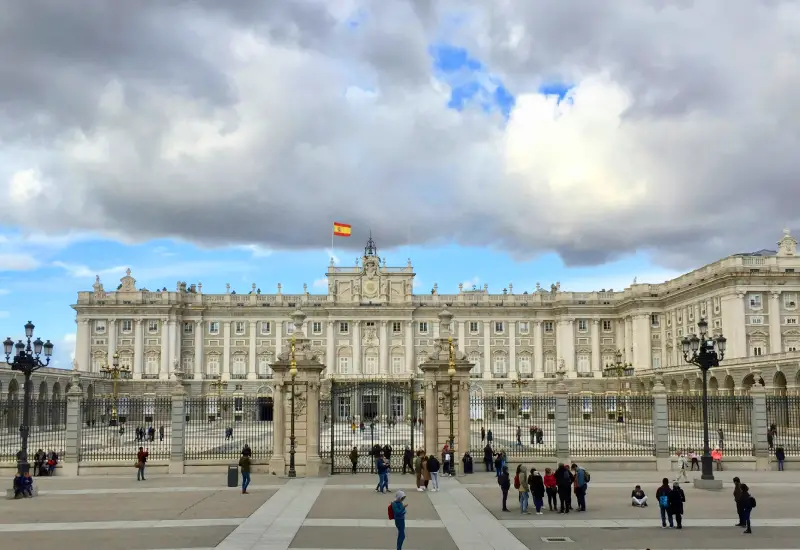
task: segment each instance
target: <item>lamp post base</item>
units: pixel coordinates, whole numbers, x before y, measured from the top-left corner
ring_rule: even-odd
[[[24,461],[18,462],[18,473],[23,474],[24,476],[25,473],[30,471],[30,463],[26,460]]]
[[[723,481],[718,479],[713,479],[694,478],[693,485],[695,489],[705,490],[709,490],[718,491],[723,489]]]

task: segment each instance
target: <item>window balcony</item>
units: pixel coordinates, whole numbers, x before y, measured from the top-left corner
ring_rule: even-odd
[[[525,372],[526,373],[519,373],[519,378],[522,379],[530,379],[533,377],[532,374],[533,373],[529,373]]]
[[[273,374],[271,373],[259,373],[257,376],[258,379],[271,379],[273,378]]]
[[[235,373],[231,375],[231,379],[238,380],[242,380],[246,379],[247,376],[246,373]]]
[[[157,379],[159,378],[159,374],[157,373],[145,373],[143,374],[142,375],[142,379]]]

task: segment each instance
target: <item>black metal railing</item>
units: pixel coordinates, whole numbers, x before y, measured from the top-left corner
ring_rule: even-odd
[[[768,426],[768,444],[772,453],[780,446],[784,449],[785,455],[793,457],[800,456],[800,396],[768,396],[766,401]]]
[[[32,397],[30,413],[31,423],[29,432],[28,445],[29,460],[33,460],[34,454],[40,449],[46,452],[54,451],[63,457],[66,429],[66,399],[43,399]],[[0,462],[14,462],[17,458],[17,454],[21,449],[20,429],[23,418],[23,400],[20,395],[19,399],[5,400],[0,400]]]
[[[555,456],[555,398],[545,396],[518,394],[504,394],[489,396],[479,396],[472,394],[470,401],[471,437],[471,452],[475,460],[481,461],[484,455],[482,450],[490,443],[495,451],[502,450],[511,458],[518,458],[538,456]]]
[[[251,448],[253,460],[266,460],[272,456],[274,425],[273,420],[274,406],[272,397],[235,397],[208,397],[186,398],[186,421],[184,445],[184,455],[186,460],[210,460],[221,459],[230,460],[238,458],[246,444]]]
[[[590,457],[607,456],[639,456],[644,457],[655,456],[655,445],[653,425],[653,398],[649,396],[609,395],[595,395],[593,396],[570,396],[568,400],[569,408],[569,443],[570,453],[574,456]]]
[[[748,396],[708,396],[709,444],[712,450],[718,448],[722,450],[723,456],[753,456],[753,451],[751,414],[753,400]],[[680,451],[689,453],[696,452],[699,456],[703,451],[703,429],[702,396],[698,395],[672,396],[667,397],[669,421],[669,445],[671,454]]]
[[[149,453],[149,460],[168,460],[170,455],[170,441],[172,401],[170,397],[120,397],[116,399],[105,397],[82,400],[82,421],[79,455],[81,461],[103,461],[120,460],[135,461],[139,446],[146,448]]]
[[[332,382],[328,413],[321,411],[320,454],[331,459],[331,473],[349,473],[353,471],[353,457],[356,472],[373,472],[375,467],[374,448],[379,445],[384,452],[389,451],[390,463],[393,471],[402,470],[404,449],[408,447],[413,450],[424,445],[424,402],[416,399],[410,382],[376,381],[342,383]]]

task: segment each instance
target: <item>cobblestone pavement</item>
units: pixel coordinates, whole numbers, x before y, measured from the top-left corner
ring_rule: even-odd
[[[142,483],[126,477],[46,478],[39,481],[40,496],[22,501],[0,501],[0,544],[3,548],[44,547],[58,546],[62,550],[96,547],[105,550],[205,550],[372,549],[395,549],[396,530],[385,514],[392,496],[375,493],[375,477],[365,474],[291,480],[256,475],[248,495],[224,486],[225,474],[211,475],[155,476]],[[391,474],[391,490],[403,489],[408,494],[407,550],[519,550],[550,547],[573,550],[682,549],[796,549],[800,528],[793,497],[800,486],[800,472],[724,472],[725,489],[718,492],[700,491],[685,483],[686,513],[683,531],[661,529],[656,505],[643,509],[631,507],[629,497],[632,486],[638,483],[653,497],[662,475],[656,472],[597,472],[592,476],[587,513],[520,515],[514,490],[509,500],[512,512],[500,511],[500,492],[493,475],[481,473],[461,478],[443,478],[440,492],[415,492],[411,475]],[[737,527],[729,480],[736,474],[748,483],[759,502],[754,515],[754,535],[744,535]]]

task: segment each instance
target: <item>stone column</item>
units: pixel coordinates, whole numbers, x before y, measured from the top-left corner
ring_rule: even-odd
[[[83,397],[83,393],[79,385],[80,379],[78,375],[74,374],[72,380],[72,386],[66,395],[67,399],[66,416],[65,422],[66,426],[64,454],[62,457],[62,467],[61,472],[67,476],[77,476],[79,473],[79,468],[81,437],[83,422],[81,406]]]
[[[170,341],[167,327],[168,317],[161,317],[161,324],[160,340],[161,348],[161,362],[159,372],[159,379],[164,380],[168,379],[170,351]]]
[[[134,340],[134,358],[133,371],[132,375],[133,379],[141,379],[143,374],[144,354],[143,319],[139,318],[135,319]]]
[[[633,325],[632,320],[629,316],[624,319],[625,328],[624,333],[624,345],[623,349],[624,355],[624,362],[629,363],[633,362],[632,350],[633,344]]]
[[[223,352],[222,371],[221,380],[230,380],[231,346],[231,321],[223,321]]]
[[[671,462],[669,438],[669,429],[668,425],[669,417],[666,388],[660,375],[656,375],[656,382],[652,390],[653,404],[653,424],[656,462],[658,471],[671,471]]]
[[[766,400],[766,393],[763,387],[758,384],[754,384],[750,389],[750,396],[752,400],[751,423],[751,436],[754,454],[756,458],[756,470],[766,470],[770,469],[770,456],[766,434],[768,423]],[[761,376],[760,372],[755,371],[753,374],[756,380]]]
[[[560,360],[564,360],[564,365],[568,377],[572,378],[576,378],[575,357],[575,342],[574,319],[560,321],[558,324],[556,344],[557,342],[557,354]]]
[[[425,404],[424,432],[424,447],[427,454],[436,453],[438,440],[438,397],[436,387],[435,374],[431,373],[429,377],[426,371],[424,384]]]
[[[354,319],[352,322],[353,336],[353,373],[357,375],[362,374],[362,364],[361,360],[362,356],[361,347],[361,338],[360,321]]]
[[[184,460],[185,454],[184,450],[185,440],[186,412],[186,393],[183,386],[182,377],[182,371],[177,379],[171,395],[171,419],[170,442],[170,451],[169,474],[184,474]]]
[[[457,418],[458,422],[456,436],[457,440],[456,451],[458,451],[458,457],[454,455],[452,459],[460,461],[456,464],[458,476],[465,476],[463,463],[459,463],[465,452],[469,452],[473,457],[473,461],[480,460],[482,449],[471,449],[470,414],[469,380],[462,380],[459,385]]]
[[[407,368],[407,374],[415,374],[416,372],[414,344],[413,321],[407,321],[405,329],[405,356]]]
[[[118,328],[116,323],[116,319],[109,319],[107,328],[108,332],[107,364],[108,365],[112,365],[113,361],[113,356],[116,352],[117,346],[117,334]]]
[[[379,373],[382,375],[387,375],[389,371],[388,370],[389,357],[388,356],[389,351],[388,340],[388,324],[385,320],[379,322]]]
[[[196,380],[203,380],[204,364],[204,342],[205,338],[204,323],[202,320],[197,320],[195,323],[194,345],[195,343],[194,364],[194,371],[193,378]]]
[[[249,321],[249,342],[248,365],[247,380],[256,380],[257,376],[256,372],[257,366],[256,342],[257,321]]]
[[[482,348],[484,362],[483,379],[489,379],[493,378],[491,364],[491,321],[484,321],[483,326],[483,350]]]
[[[273,421],[273,453],[269,465],[270,474],[284,476],[286,467],[285,453],[286,425],[286,416],[285,412],[283,372],[282,370],[273,370],[275,381],[274,386]],[[276,364],[278,362],[273,362],[273,369]]]
[[[91,351],[91,329],[89,319],[76,319],[77,326],[76,331],[75,362],[78,371],[85,372],[89,372],[91,368],[90,349]]]
[[[465,321],[457,321],[458,341],[458,351],[465,352]]]
[[[664,368],[668,366],[669,360],[667,356],[666,345],[667,347],[666,326],[666,314],[659,315],[660,335],[660,368]]]
[[[679,353],[682,348],[681,339],[677,335],[677,311],[673,310],[671,313],[672,352],[671,357],[670,366],[677,366],[679,363]]]
[[[319,416],[320,387],[319,372],[316,373],[316,380],[314,372],[307,372],[307,423],[306,430],[307,446],[306,469],[306,475],[310,477],[315,477],[319,475],[322,463],[319,452],[320,445],[319,438],[320,421]]]
[[[599,326],[601,320],[595,319],[591,319],[591,368],[594,377],[602,377],[601,354]]]
[[[180,319],[170,320],[171,341],[172,339],[171,350],[172,351],[170,364],[171,366],[180,365],[182,350],[182,322]],[[169,373],[170,378],[175,379],[174,368]]]
[[[273,323],[275,338],[275,358],[278,358],[282,352],[283,326],[283,322],[276,319]]]
[[[770,348],[767,352],[771,354],[783,352],[782,344],[781,329],[780,300],[781,292],[772,292],[770,296],[769,311],[769,343]]]
[[[554,422],[556,434],[556,453],[558,461],[568,463],[570,458],[569,437],[569,404],[568,400],[569,394],[562,380],[560,381],[554,393],[555,403],[555,417]]]
[[[534,321],[534,379],[543,379],[543,370],[544,366],[543,363],[544,359],[543,354],[543,329],[541,321]]]
[[[515,321],[507,321],[509,337],[509,365],[510,377],[513,379],[519,377],[516,354],[516,330]]]

